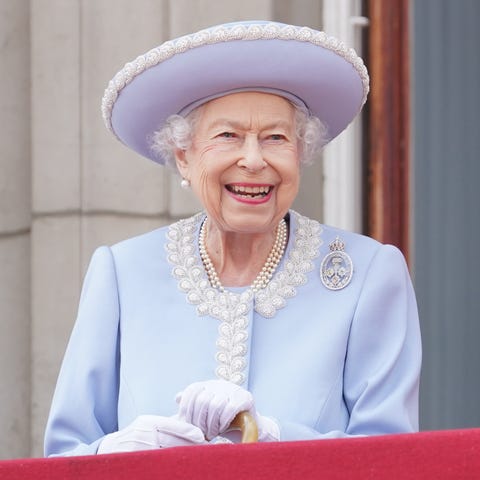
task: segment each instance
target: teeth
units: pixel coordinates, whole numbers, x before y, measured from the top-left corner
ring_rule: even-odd
[[[270,187],[266,186],[253,187],[232,185],[234,186],[230,186],[230,190],[235,193],[257,194],[261,193],[264,194],[268,193],[270,189]]]

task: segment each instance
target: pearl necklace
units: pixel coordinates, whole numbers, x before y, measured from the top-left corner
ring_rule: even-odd
[[[286,222],[283,218],[277,227],[276,238],[274,244],[266,261],[263,267],[249,288],[254,292],[256,292],[265,288],[271,279],[283,256],[286,247],[287,239],[287,227]],[[201,225],[199,236],[199,252],[212,288],[216,288],[222,292],[225,292],[225,289],[221,283],[212,261],[209,256],[206,247],[206,218]]]

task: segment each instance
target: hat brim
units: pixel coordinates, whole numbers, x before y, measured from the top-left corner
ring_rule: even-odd
[[[122,142],[140,154],[159,163],[164,163],[151,150],[149,140],[153,132],[159,129],[167,117],[181,111],[189,105],[232,90],[244,89],[272,89],[287,92],[301,99],[312,113],[326,125],[329,139],[336,137],[356,116],[364,103],[368,89],[368,75],[352,50],[347,50],[323,33],[322,38],[329,40],[332,46],[294,39],[275,38],[233,39],[191,46],[152,66],[146,68],[139,74],[133,74],[129,82],[118,91],[107,112],[112,130]]]

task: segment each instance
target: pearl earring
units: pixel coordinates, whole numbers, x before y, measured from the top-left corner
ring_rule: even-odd
[[[184,189],[188,189],[190,186],[190,181],[187,179],[183,178],[180,183],[181,187]]]

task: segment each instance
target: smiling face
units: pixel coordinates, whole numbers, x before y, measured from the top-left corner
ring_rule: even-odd
[[[193,190],[204,206],[211,221],[223,232],[258,233],[273,231],[282,217],[286,214],[298,192],[299,180],[299,144],[296,136],[294,107],[286,100],[276,95],[256,92],[242,92],[224,96],[210,101],[201,107],[190,147],[186,150],[176,150],[177,165],[182,176],[190,181]]]

